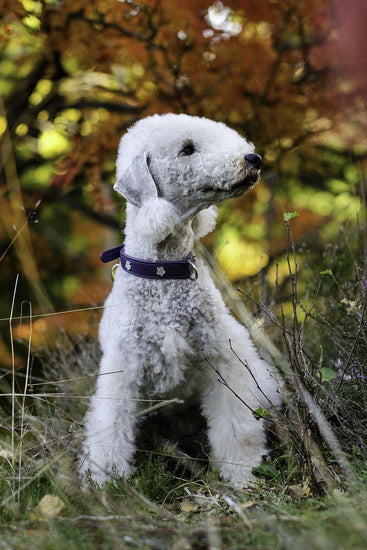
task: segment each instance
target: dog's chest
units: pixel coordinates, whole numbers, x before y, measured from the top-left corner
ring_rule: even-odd
[[[135,299],[135,306],[134,323],[137,330],[137,336],[150,341],[154,340],[160,343],[166,334],[176,332],[192,345],[208,335],[215,327],[215,303],[203,291],[199,286],[190,281],[154,281],[139,290],[139,297],[134,291]]]
[[[141,288],[136,300],[131,328],[132,334],[137,346],[144,351],[144,387],[151,394],[163,394],[175,387],[194,378],[201,362],[204,358],[203,348],[215,340],[215,303],[198,285],[190,281],[170,281],[166,285],[160,280],[154,284],[146,284]]]

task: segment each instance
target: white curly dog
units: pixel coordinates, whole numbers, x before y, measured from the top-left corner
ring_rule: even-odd
[[[214,229],[216,214],[215,204],[227,199],[241,196],[257,182],[262,158],[253,152],[255,147],[226,125],[202,118],[179,114],[152,115],[137,122],[121,139],[117,161],[117,182],[113,188],[127,199],[127,215],[125,233],[125,253],[133,259],[147,260],[148,267],[165,261],[190,260],[191,274],[189,278],[177,279],[164,278],[165,269],[161,267],[156,278],[145,278],[132,273],[129,260],[117,268],[114,285],[105,305],[99,336],[103,354],[95,393],[85,420],[85,437],[79,467],[81,474],[101,484],[115,475],[126,475],[131,472],[139,414],[149,401],[175,397],[185,400],[195,392],[200,392],[202,412],[207,422],[212,461],[223,477],[233,483],[244,484],[252,478],[252,468],[260,465],[263,456],[267,453],[264,420],[253,414],[254,409],[280,405],[281,399],[277,375],[257,353],[246,329],[230,314],[201,259],[190,259],[196,240]]]

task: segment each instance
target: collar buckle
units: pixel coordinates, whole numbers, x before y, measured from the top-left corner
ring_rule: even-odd
[[[193,255],[192,257],[187,259],[187,261],[193,269],[193,270],[190,276],[191,279],[194,280],[198,279],[198,270],[195,263],[195,258]]]

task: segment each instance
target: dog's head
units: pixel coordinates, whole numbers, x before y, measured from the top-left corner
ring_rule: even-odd
[[[253,144],[248,142],[236,132],[225,125],[205,118],[194,117],[182,114],[153,115],[141,120],[131,127],[121,140],[119,148],[117,164],[117,179],[114,189],[122,195],[133,205],[140,207],[149,199],[160,197],[174,205],[185,218],[190,216],[209,206],[227,199],[241,196],[257,182],[260,173],[261,157],[255,154]]]

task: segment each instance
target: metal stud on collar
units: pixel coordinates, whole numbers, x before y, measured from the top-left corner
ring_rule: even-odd
[[[156,270],[156,274],[159,276],[163,277],[166,272],[166,271],[163,266],[158,266]]]

